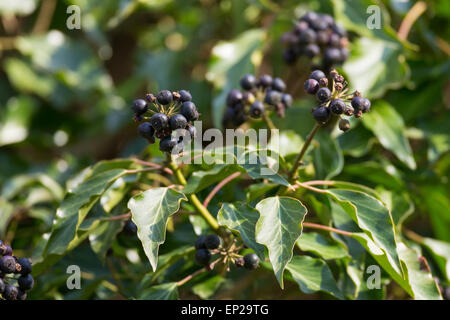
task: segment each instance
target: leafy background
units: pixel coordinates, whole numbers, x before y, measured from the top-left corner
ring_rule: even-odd
[[[397,35],[400,24],[415,1],[366,1],[174,0],[60,0],[0,0],[0,238],[12,244],[17,256],[31,256],[35,265],[36,286],[29,294],[29,299],[72,299],[163,298],[328,299],[332,298],[383,299],[434,298],[438,296],[430,277],[421,273],[417,257],[425,256],[433,274],[444,288],[449,286],[450,232],[449,152],[450,50],[446,39],[450,39],[450,4],[447,0],[425,1],[426,11],[414,22],[406,41]],[[219,127],[227,92],[238,85],[239,78],[246,72],[267,73],[282,77],[296,100],[285,119],[272,119],[283,130],[281,151],[286,160],[294,156],[313,123],[310,111],[315,102],[302,93],[302,83],[310,71],[307,65],[287,66],[282,62],[279,36],[291,28],[293,20],[308,10],[330,13],[351,33],[351,56],[341,69],[353,87],[372,100],[372,111],[352,124],[352,129],[346,133],[324,131],[318,135],[301,172],[305,178],[347,181],[368,186],[390,210],[397,231],[403,231],[397,250],[409,279],[395,279],[395,257],[365,254],[374,249],[361,221],[357,226],[349,217],[359,202],[357,193],[330,190],[327,195],[300,194],[307,204],[309,220],[319,222],[333,220],[335,227],[354,233],[351,238],[308,230],[293,246],[297,253],[287,266],[275,265],[278,281],[282,283],[284,266],[284,291],[266,269],[273,268],[268,262],[252,274],[232,269],[225,279],[217,274],[204,274],[177,291],[174,282],[198,268],[193,261],[193,244],[198,234],[205,233],[205,223],[194,216],[171,219],[159,255],[158,270],[154,273],[137,237],[124,234],[122,221],[106,221],[104,216],[124,214],[129,195],[138,194],[137,181],[144,189],[165,183],[163,178],[148,177],[144,182],[138,174],[123,174],[132,167],[132,161],[101,162],[87,169],[98,161],[144,154],[157,159],[162,156],[155,147],[147,148],[144,140],[138,137],[129,106],[135,98],[166,88],[190,90],[201,113],[204,127]],[[270,185],[254,185],[244,196],[237,181],[224,188],[210,204],[212,212],[218,212],[224,202],[260,199]],[[381,290],[367,290],[362,266],[376,263],[385,266]],[[73,263],[82,268],[82,290],[69,291],[66,287],[66,267]],[[366,27],[367,7],[374,4],[382,9],[382,29],[371,30]],[[81,8],[81,30],[66,29],[67,7],[74,4]],[[221,176],[216,176],[196,192],[204,198]],[[78,188],[83,180],[93,183],[89,191]],[[61,232],[50,234],[57,211],[56,223]],[[69,239],[64,227],[74,231]],[[270,246],[262,236],[258,242]],[[181,202],[183,196],[171,194]]]

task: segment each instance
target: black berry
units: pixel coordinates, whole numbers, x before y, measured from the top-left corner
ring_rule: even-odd
[[[343,100],[339,99],[333,99],[330,104],[330,108],[331,112],[337,115],[344,113],[346,106]]]
[[[200,249],[196,251],[195,258],[196,262],[201,265],[208,265],[211,258],[211,253],[206,249]]]
[[[34,283],[34,281],[33,277],[29,274],[27,275],[23,275],[18,278],[19,289],[24,290],[24,291],[29,290],[33,287]]]
[[[319,89],[316,94],[317,99],[321,102],[325,102],[329,100],[330,100],[331,96],[331,92],[328,88],[324,87],[323,87]]]
[[[173,101],[173,97],[172,93],[168,90],[161,90],[157,95],[157,99],[160,104],[165,105],[169,104]]]
[[[19,293],[19,289],[13,285],[7,284],[5,287],[3,294],[3,297],[7,300],[17,300],[18,295]]]
[[[192,121],[198,119],[198,112],[194,103],[190,101],[189,101],[182,103],[180,111],[183,116],[188,120],[186,121]]]
[[[0,260],[0,270],[7,274],[12,273],[14,273],[16,269],[16,261],[14,257],[12,256],[3,256]]]
[[[310,94],[314,94],[318,91],[319,87],[319,82],[313,79],[307,79],[304,84],[304,88],[305,92],[309,93]]]
[[[160,144],[159,147],[160,151],[170,153],[175,146],[177,145],[177,141],[174,137],[170,136],[168,136],[160,140]]]
[[[370,110],[371,104],[370,100],[369,100],[366,98],[363,99],[362,107],[361,109],[363,113],[369,112]]]
[[[181,90],[178,92],[180,96],[180,101],[183,102],[190,101],[192,100],[192,96],[191,96],[190,92],[189,92],[185,90]]]
[[[151,117],[150,122],[151,126],[157,131],[159,131],[168,127],[169,119],[167,115],[163,113],[156,113]]]
[[[252,74],[248,74],[241,78],[240,83],[241,87],[245,90],[252,90],[256,85],[256,80],[255,76],[251,75]]]
[[[324,106],[318,106],[313,112],[313,116],[316,121],[320,123],[324,123],[327,122],[330,116],[330,112],[328,108]]]
[[[274,105],[275,105],[281,102],[281,100],[282,96],[280,92],[274,90],[270,90],[266,95],[264,100],[267,104]]]
[[[325,73],[320,70],[315,70],[310,74],[309,78],[312,79],[313,79],[319,82],[321,78],[326,78],[326,77]]]
[[[257,101],[253,103],[250,108],[250,116],[254,118],[259,118],[264,112],[264,105],[262,102],[258,101]]]
[[[199,236],[196,241],[195,244],[195,249],[197,250],[202,249],[206,249],[206,243],[205,245],[206,236]]]
[[[293,99],[291,95],[289,94],[283,94],[282,98],[282,102],[286,108],[287,108],[291,107],[293,103]]]
[[[244,266],[246,269],[253,270],[257,268],[259,264],[259,258],[256,254],[252,253],[248,254],[247,253],[244,257]]]
[[[205,239],[205,244],[206,248],[211,250],[216,249],[220,246],[221,241],[219,237],[216,235],[207,235]]]
[[[352,98],[351,103],[352,107],[353,107],[355,115],[357,113],[364,108],[364,104],[365,102],[363,97],[359,96],[356,96]]]
[[[145,123],[141,123],[138,127],[138,131],[141,136],[147,139],[153,139],[153,138],[155,131],[154,129],[149,122],[143,122]]]
[[[139,116],[145,113],[148,109],[148,107],[146,101],[142,99],[138,99],[133,102],[132,109],[136,116]]]
[[[132,220],[129,220],[125,223],[124,228],[124,232],[130,235],[135,235],[137,232],[138,231],[137,226]]]
[[[285,82],[282,79],[278,78],[274,78],[272,84],[272,89],[277,91],[282,92],[286,90],[286,86]]]
[[[195,138],[197,134],[197,130],[196,130],[195,126],[189,125],[191,126],[187,127],[188,132],[190,133],[191,139],[194,139]]]
[[[26,258],[19,258],[17,261],[17,263],[21,266],[21,270],[20,273],[24,275],[28,274],[32,272],[32,265],[30,259]]]
[[[24,291],[20,289],[18,289],[17,300],[26,300],[27,296],[27,295],[26,291]]]
[[[186,117],[181,114],[176,114],[171,117],[170,118],[169,123],[171,130],[183,129],[186,128],[186,127],[188,123]]]
[[[267,88],[271,86],[273,81],[272,77],[269,75],[264,75],[260,77],[258,81],[258,86],[262,87],[263,88]]]
[[[243,93],[236,89],[234,89],[230,91],[227,97],[227,105],[230,106],[234,106],[240,102],[243,98]]]

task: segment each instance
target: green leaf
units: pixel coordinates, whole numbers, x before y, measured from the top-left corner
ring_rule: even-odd
[[[326,260],[334,259],[338,259],[346,257],[350,257],[345,247],[340,243],[329,240],[320,234],[313,232],[309,232],[307,233],[303,233],[296,243],[299,248],[304,251],[308,251],[316,254]]]
[[[277,196],[264,199],[257,204],[255,208],[259,211],[260,216],[256,225],[256,241],[267,246],[269,253],[269,258],[274,270],[275,275],[282,289],[283,287],[283,273],[286,266],[292,258],[293,254],[293,247],[300,236],[302,232],[302,224],[307,212],[306,208],[299,200],[288,197],[279,197]]]
[[[69,245],[76,237],[76,233],[79,227],[92,207],[109,186],[117,179],[125,174],[127,170],[121,169],[113,169],[115,170],[106,171],[90,177],[67,194],[57,211],[56,216],[56,220],[51,234],[44,252],[45,255],[52,254],[63,254]]]
[[[176,282],[172,282],[170,283],[166,283],[154,286],[144,291],[143,291],[139,297],[140,300],[177,300],[178,298],[178,287]]]
[[[28,126],[32,115],[36,107],[35,102],[32,98],[25,96],[16,97],[14,97],[8,100],[5,110],[0,113],[0,146],[21,142],[27,138],[28,134]]]
[[[438,287],[431,273],[427,271],[422,271],[420,265],[419,256],[416,251],[407,247],[401,242],[399,242],[399,253],[400,257],[406,268],[406,278],[411,287],[413,294],[413,298],[417,300],[442,300],[442,298]]]
[[[298,135],[295,131],[291,130],[284,130],[279,133],[279,139],[271,139],[267,148],[273,150],[278,150],[279,154],[284,157],[293,154],[297,154],[302,147],[304,142],[300,135]]]
[[[227,227],[238,232],[246,245],[255,251],[255,253],[259,256],[262,261],[265,257],[264,250],[264,246],[256,242],[255,237],[255,229],[259,216],[259,212],[248,205],[239,203],[237,204],[224,203],[220,209],[217,217],[219,225]]]
[[[5,236],[5,232],[10,220],[15,212],[14,207],[12,204],[2,198],[0,198],[0,238],[2,238]]]
[[[352,88],[362,92],[363,96],[371,98],[381,97],[387,90],[399,88],[404,85],[409,77],[409,68],[405,61],[402,44],[392,39],[369,38],[361,37],[352,42],[352,47],[349,59],[344,64],[342,67]]]
[[[123,226],[123,222],[120,220],[116,220],[114,221],[105,221],[101,222],[97,228],[89,235],[89,239],[92,250],[96,253],[100,260],[104,259],[109,248],[111,248],[112,243],[116,238],[117,234],[122,230]]]
[[[405,131],[405,126],[402,118],[391,105],[383,101],[376,101],[372,106],[371,111],[363,116],[363,123],[378,139],[382,146],[391,151],[397,156],[397,158],[407,165],[411,169],[416,169],[416,164],[409,143],[404,133]]]
[[[131,211],[132,215],[132,219],[138,228],[138,236],[143,246],[145,252],[154,271],[157,267],[159,246],[165,241],[166,227],[169,216],[178,211],[182,200],[188,201],[184,194],[169,188],[153,188],[135,196],[129,200],[128,207]]]
[[[450,280],[450,243],[430,238],[423,238],[421,243],[424,247],[428,249],[432,255],[442,273],[449,282]]]
[[[22,175],[15,175],[12,179],[7,181],[4,186],[2,190],[2,197],[9,200],[15,197],[25,189],[35,184],[41,185],[51,192],[52,195],[57,202],[63,200],[64,192],[61,187],[57,182],[47,175],[40,173],[36,174]]]
[[[400,262],[398,255],[393,222],[389,210],[384,206],[382,202],[362,192],[340,189],[331,189],[326,191],[329,194],[335,199],[346,212],[357,224],[375,243],[375,244],[385,252],[396,273],[402,274]]]
[[[327,292],[340,299],[344,299],[344,298],[338,287],[336,282],[327,264],[322,260],[313,258],[306,256],[300,256],[296,255],[286,267],[286,268],[291,274],[294,280],[299,286],[302,291],[309,294],[319,291]]]
[[[260,50],[264,43],[265,31],[260,29],[249,30],[241,34],[236,38],[230,41],[220,41],[212,50],[212,55],[206,78],[213,83],[215,88],[222,88],[221,93],[213,100],[213,122],[216,127],[221,127],[221,122],[227,94],[231,90],[238,87],[240,78],[246,73],[253,73],[255,65],[252,60],[252,55]]]
[[[189,177],[188,181],[183,190],[184,194],[189,194],[196,193],[206,188],[211,185],[221,181],[227,177],[235,172],[239,171],[244,172],[243,168],[236,164],[232,164],[226,165],[224,164],[220,165],[221,164],[214,166],[210,171],[196,171]]]
[[[319,130],[316,135],[315,138],[319,145],[314,149],[314,165],[316,172],[316,178],[321,179],[327,180],[339,174],[342,170],[344,164],[344,160],[343,156],[342,151],[336,139],[330,136],[330,133],[324,130]]]
[[[226,282],[225,278],[219,275],[218,275],[211,277],[193,286],[192,289],[193,293],[200,297],[202,299],[207,299],[211,297],[219,288],[224,282]]]
[[[378,191],[382,198],[382,201],[386,204],[390,211],[392,216],[393,220],[395,226],[400,227],[407,217],[408,218],[414,211],[414,204],[411,200],[409,196],[406,192],[391,192],[386,190]]]
[[[269,192],[278,186],[276,185],[278,184],[270,183],[257,183],[250,185],[247,189],[247,195],[246,193],[247,202],[251,202],[259,198],[264,196]]]

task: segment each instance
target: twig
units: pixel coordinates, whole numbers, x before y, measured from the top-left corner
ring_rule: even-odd
[[[223,260],[223,257],[220,258],[212,262],[209,266],[210,267],[204,267],[187,276],[181,280],[177,282],[177,285],[178,287],[183,285],[198,275],[202,273],[207,271],[211,271],[219,261]]]
[[[32,31],[30,32],[33,34],[38,34],[47,31],[51,23],[52,18],[56,7],[56,0],[43,0],[37,19]]]
[[[235,172],[226,178],[216,185],[213,189],[208,195],[204,201],[203,204],[204,207],[208,207],[208,205],[217,192],[228,183],[241,175],[241,172]]]
[[[110,221],[125,220],[131,217],[131,212],[128,212],[128,213],[120,215],[109,217],[103,219],[101,220]]]
[[[340,234],[351,237],[353,236],[353,233],[333,228],[334,227],[330,227],[318,224],[306,222],[303,222],[303,226],[306,227],[316,229],[324,230]]]
[[[322,193],[328,193],[326,192],[328,191],[324,190],[310,186],[310,185],[297,181],[296,184],[296,185],[315,192]]]
[[[290,171],[289,173],[288,180],[291,181],[295,179],[297,170],[300,165],[303,158],[316,133],[321,126],[318,122],[315,125],[308,135],[305,142],[296,159],[294,165]]]
[[[171,175],[173,175],[173,171],[170,169],[161,165],[154,163],[153,163],[138,159],[139,158],[135,158],[132,160],[138,164],[158,169],[162,169],[167,173]]]
[[[415,21],[426,11],[427,7],[426,3],[423,1],[418,1],[408,12],[404,18],[401,24],[397,33],[398,37],[403,41],[406,41],[407,38],[411,28]]]

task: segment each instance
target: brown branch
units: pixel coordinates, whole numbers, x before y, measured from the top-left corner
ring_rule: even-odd
[[[306,222],[303,222],[303,226],[306,227],[315,229],[324,230],[340,234],[351,237],[353,236],[353,233],[341,230],[326,226],[318,224]]]
[[[223,260],[223,258],[222,257],[212,262],[208,267],[204,267],[187,276],[181,280],[177,282],[177,285],[178,287],[183,285],[192,279],[196,276],[204,272],[213,270],[215,266],[219,261]]]
[[[43,32],[47,31],[51,23],[56,6],[56,0],[43,0],[36,22],[31,33],[34,34],[45,33]]]
[[[153,163],[138,159],[139,158],[135,158],[132,160],[138,164],[153,168],[157,169],[161,169],[167,173],[171,175],[173,175],[173,171],[165,166],[154,163]]]
[[[216,185],[206,198],[203,203],[203,206],[207,207],[210,202],[217,192],[228,183],[241,175],[241,172],[235,172],[226,178]]]
[[[403,41],[406,41],[407,38],[411,28],[415,21],[426,11],[427,7],[426,3],[423,1],[418,1],[408,12],[405,16],[401,24],[397,33],[398,37]]]

